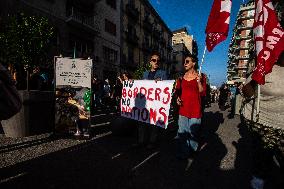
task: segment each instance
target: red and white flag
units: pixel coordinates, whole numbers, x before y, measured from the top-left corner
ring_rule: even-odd
[[[230,18],[230,14],[231,10],[232,2],[231,0],[214,0],[213,4],[208,20],[207,24],[206,31],[205,31],[207,35],[206,38],[206,45],[209,52],[212,51],[215,46],[219,43],[226,39],[228,35],[229,26]]]
[[[259,84],[265,84],[265,75],[271,72],[274,64],[277,60],[279,56],[284,49],[284,31],[279,24],[278,19],[273,6],[270,0],[256,0],[256,7],[253,30],[254,34],[255,46],[257,58],[256,59],[256,66],[254,70],[252,75],[252,79],[256,81]]]

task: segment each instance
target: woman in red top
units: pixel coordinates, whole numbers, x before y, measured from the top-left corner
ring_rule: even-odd
[[[201,122],[202,111],[201,110],[201,100],[200,93],[204,90],[200,81],[201,77],[198,74],[196,69],[197,65],[197,58],[189,54],[185,56],[185,60],[184,64],[185,72],[183,78],[178,79],[176,86],[177,102],[178,107],[179,105],[179,119],[178,123],[179,127],[178,132],[179,143],[178,154],[178,158],[186,159],[191,157],[194,151],[196,151],[198,147],[197,137]]]

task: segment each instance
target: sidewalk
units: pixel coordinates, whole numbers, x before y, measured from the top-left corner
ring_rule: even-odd
[[[206,114],[205,127],[203,132],[208,143],[198,155],[191,165],[188,171],[184,171],[187,163],[176,159],[175,155],[176,149],[175,132],[171,131],[163,131],[159,148],[150,151],[145,149],[134,149],[130,146],[135,142],[135,137],[116,137],[107,132],[88,141],[80,141],[69,139],[62,139],[54,138],[49,135],[45,135],[23,139],[14,140],[0,137],[0,187],[27,188],[74,188],[78,187],[83,188],[123,188],[135,188],[139,189],[146,188],[170,189],[195,188],[223,189],[234,188],[244,189],[249,188],[249,182],[251,178],[251,166],[250,139],[245,128],[239,125],[240,121],[238,115],[231,119],[227,119],[228,111],[220,112],[216,104],[212,104],[214,105],[206,110]]]

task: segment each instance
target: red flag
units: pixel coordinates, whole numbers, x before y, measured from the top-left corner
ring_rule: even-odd
[[[256,54],[257,55],[256,62],[257,63],[252,75],[252,79],[256,81],[257,83],[261,84],[265,84],[265,75],[271,72],[274,64],[277,60],[279,56],[284,49],[284,31],[281,27],[279,23],[273,6],[270,0],[256,0],[256,8],[254,22],[254,35]]]
[[[219,43],[226,39],[228,35],[229,26],[230,18],[230,14],[231,10],[232,2],[231,0],[214,0],[213,4],[208,20],[206,30],[206,35],[207,33],[206,40],[206,45],[209,52],[212,51],[215,46]]]

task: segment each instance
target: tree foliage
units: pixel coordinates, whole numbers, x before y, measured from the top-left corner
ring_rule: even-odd
[[[140,66],[135,70],[134,75],[134,79],[142,79],[143,75],[143,74],[146,70],[150,70],[151,66],[150,64],[148,64]]]
[[[23,65],[28,67],[32,67],[39,64],[46,58],[47,50],[49,45],[49,41],[53,35],[54,31],[52,26],[49,25],[47,18],[43,17],[27,16],[22,13],[15,16],[9,16],[7,21],[4,25],[0,32],[0,44],[1,62],[5,64],[16,64]]]

